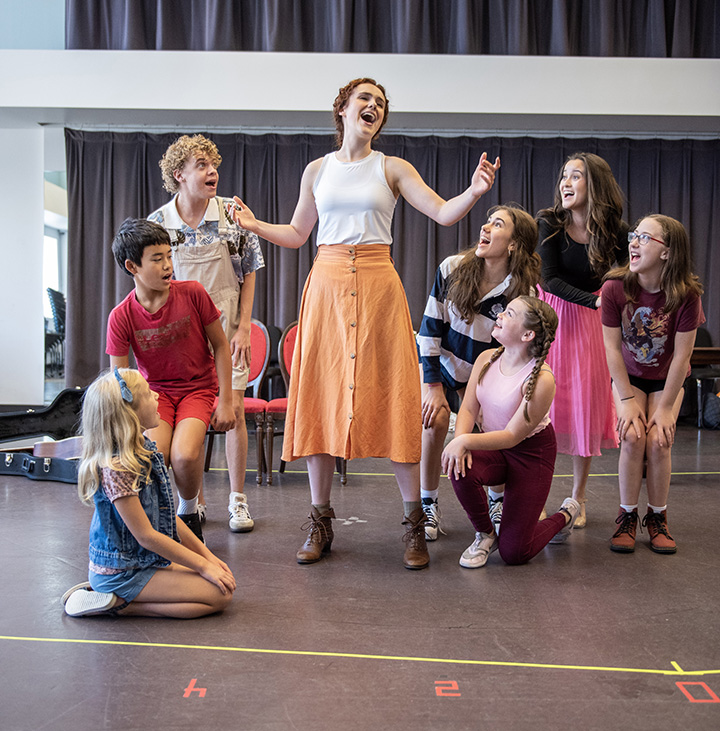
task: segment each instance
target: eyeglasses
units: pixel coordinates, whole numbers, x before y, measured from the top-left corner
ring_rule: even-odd
[[[661,245],[666,246],[665,242],[653,237],[646,233],[640,234],[636,232],[632,231],[628,233],[628,242],[633,244],[636,240],[641,246],[646,246],[651,240],[661,244]]]

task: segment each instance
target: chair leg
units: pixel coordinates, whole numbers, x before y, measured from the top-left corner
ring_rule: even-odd
[[[204,466],[204,472],[208,472],[209,470],[212,455],[214,443],[214,432],[210,431],[207,435],[207,443],[205,459]]]
[[[703,427],[702,418],[702,380],[699,378],[696,379],[697,393],[697,425],[699,429]]]
[[[259,413],[255,415],[256,433],[257,468],[256,481],[258,485],[262,484],[262,478],[264,463],[264,447],[263,442],[265,422],[263,413]]]
[[[266,453],[267,471],[267,484],[272,485],[272,477],[274,430],[274,420],[272,414],[268,412],[266,419],[266,447],[265,449]]]

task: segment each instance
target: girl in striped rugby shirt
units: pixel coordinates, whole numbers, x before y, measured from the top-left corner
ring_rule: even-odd
[[[464,252],[445,259],[438,269],[426,307],[417,341],[421,365],[423,436],[421,468],[421,495],[426,518],[426,540],[436,540],[439,530],[438,488],[441,469],[440,459],[449,427],[451,404],[459,406],[475,360],[485,350],[496,345],[491,333],[498,315],[515,296],[534,293],[540,276],[540,258],[535,252],[537,241],[537,225],[531,216],[514,203],[491,208],[476,244]],[[490,490],[490,512],[498,529],[502,510],[502,485]]]

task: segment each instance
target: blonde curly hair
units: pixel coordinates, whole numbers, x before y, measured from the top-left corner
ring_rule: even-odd
[[[218,168],[222,160],[215,143],[199,134],[192,136],[184,135],[180,137],[168,147],[159,163],[162,174],[164,188],[171,194],[177,193],[180,185],[173,175],[177,171],[182,170],[187,161],[192,157],[202,153],[214,167]]]

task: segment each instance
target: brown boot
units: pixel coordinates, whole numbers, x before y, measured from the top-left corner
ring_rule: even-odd
[[[325,553],[330,551],[334,536],[333,532],[332,521],[335,516],[332,507],[321,515],[315,507],[312,505],[308,523],[304,524],[301,529],[309,531],[306,541],[296,555],[297,562],[301,564],[307,564],[319,561]]]
[[[642,526],[647,527],[650,540],[650,548],[655,552],[668,554],[672,554],[676,553],[677,549],[676,543],[668,531],[666,510],[660,513],[656,513],[649,508],[647,514],[643,517]]]
[[[634,552],[638,519],[637,509],[627,512],[621,508],[616,522],[619,526],[615,533],[610,540],[610,550],[617,552]]]
[[[429,564],[429,555],[427,550],[425,534],[425,514],[421,507],[413,511],[410,516],[406,516],[402,522],[406,527],[406,531],[402,539],[407,545],[403,559],[404,566],[409,569],[414,570],[426,568]]]

